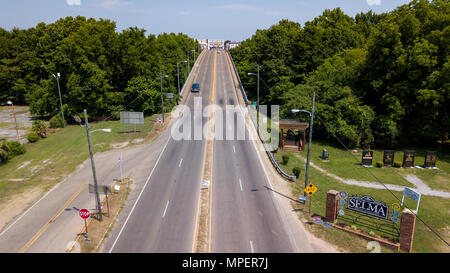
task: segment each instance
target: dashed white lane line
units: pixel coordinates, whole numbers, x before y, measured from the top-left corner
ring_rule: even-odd
[[[233,144],[233,149],[234,153],[236,153],[235,146]]]
[[[250,239],[250,242],[251,252],[254,253],[254,250],[252,241]]]
[[[241,191],[243,191],[242,183],[240,177],[239,179],[240,187]]]
[[[168,200],[163,214],[162,218],[164,218],[169,204],[169,200]]]
[[[179,164],[179,168],[181,166],[183,159],[182,157]]]

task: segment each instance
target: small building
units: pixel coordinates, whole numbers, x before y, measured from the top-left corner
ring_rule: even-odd
[[[300,151],[304,149],[306,144],[306,129],[309,128],[309,123],[305,122],[301,122],[294,120],[288,119],[284,119],[279,121],[280,137],[280,147],[282,150],[295,151]]]
[[[226,45],[226,49],[228,50],[238,47],[241,43],[239,42],[228,42]]]

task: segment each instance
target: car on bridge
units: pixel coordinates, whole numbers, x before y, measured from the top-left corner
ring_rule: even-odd
[[[199,87],[199,83],[193,83],[192,85],[191,92],[199,92],[200,91]]]

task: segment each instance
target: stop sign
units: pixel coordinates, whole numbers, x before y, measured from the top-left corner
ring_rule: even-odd
[[[79,216],[84,219],[88,219],[90,216],[90,212],[86,209],[81,209],[79,212]]]

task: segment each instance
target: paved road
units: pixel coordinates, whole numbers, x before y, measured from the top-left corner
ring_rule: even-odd
[[[212,214],[212,239],[211,252],[293,252],[294,249],[274,201],[273,194],[268,188],[270,187],[253,144],[249,140],[215,140],[214,145],[214,152]],[[218,54],[217,69],[216,101],[224,110],[226,105],[235,105],[239,103],[236,94],[226,53]],[[243,119],[239,112],[234,114],[231,129],[229,124],[224,126],[223,139],[226,139],[226,132],[230,130],[234,131],[234,139],[237,138],[237,125],[238,119]],[[248,139],[248,133],[246,129],[246,139]],[[224,123],[226,118],[224,114]]]
[[[147,184],[137,202],[121,225],[117,225],[111,236],[104,248],[104,252],[192,252],[198,200],[203,167],[203,157],[205,146],[205,140],[175,140],[168,136],[167,144],[160,158],[151,174],[147,180]],[[212,78],[213,52],[206,52],[201,64],[195,81],[200,83],[200,94],[190,94],[186,102],[187,106],[194,110],[194,97],[202,96],[203,109],[209,101],[211,78]],[[207,120],[200,114],[191,116],[192,124],[200,121],[203,125]],[[192,137],[194,133],[192,126],[191,131]]]
[[[87,182],[93,184],[90,160],[84,162],[80,168],[52,189],[23,213],[19,215],[0,231],[0,252],[16,252],[20,251],[31,252],[64,252],[68,243],[75,238],[83,226],[83,222],[78,215],[78,209],[85,208],[93,210],[95,207],[94,196],[88,192]],[[124,160],[124,175],[135,180],[134,187],[141,187],[140,181],[145,180],[148,174],[148,166],[153,166],[163,144],[161,137],[149,144],[139,145],[120,150],[114,150],[94,155],[99,184],[104,185],[112,184],[114,178],[120,178],[120,172],[117,163],[118,156],[122,153]],[[87,138],[84,129],[80,127],[80,137]],[[59,216],[49,222],[55,215]]]

